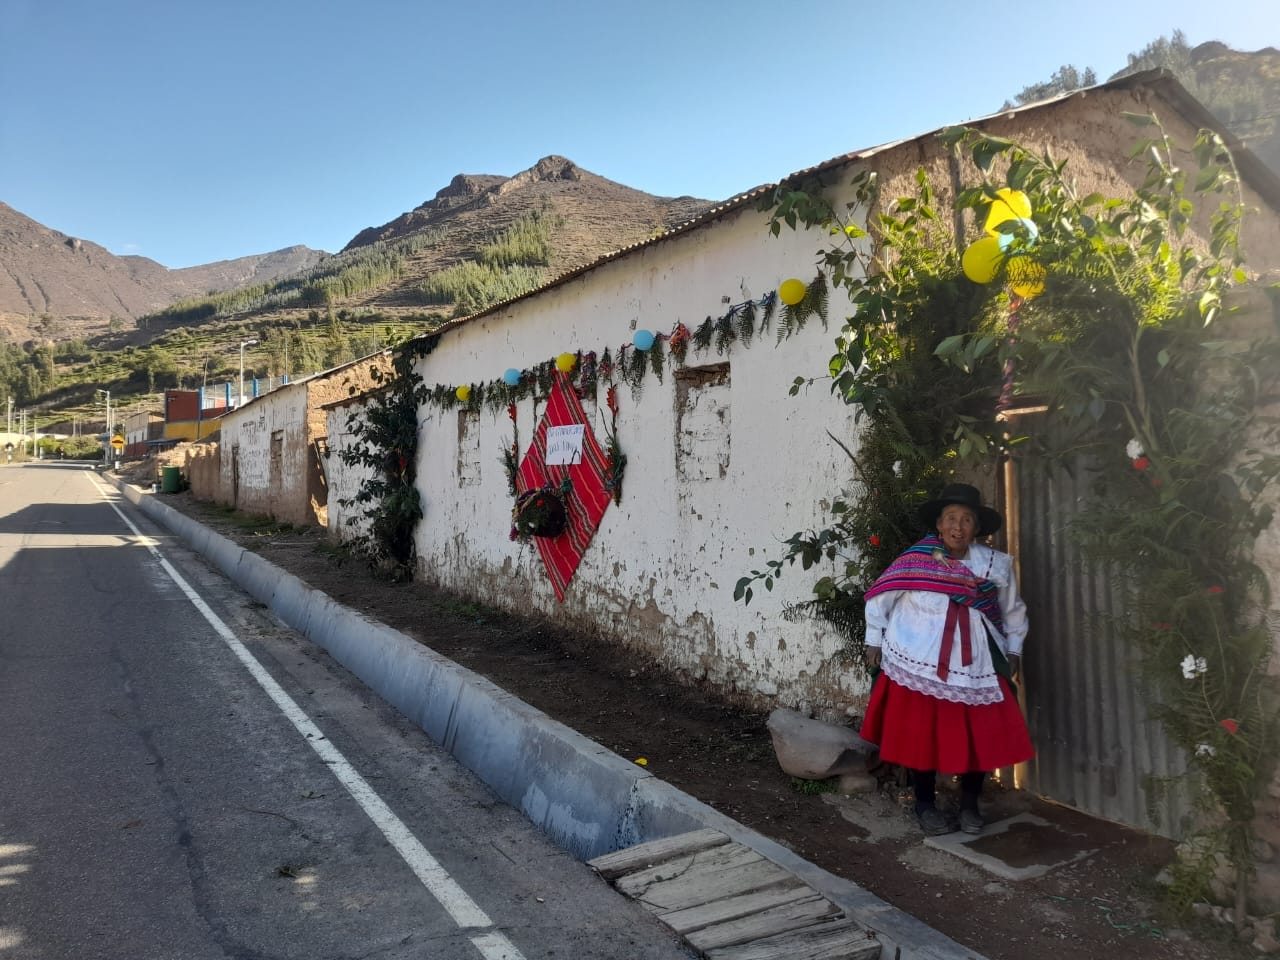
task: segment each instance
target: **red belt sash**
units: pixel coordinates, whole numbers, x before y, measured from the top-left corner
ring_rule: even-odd
[[[937,668],[937,676],[945,682],[949,674],[949,666],[952,654],[955,633],[958,626],[960,636],[962,665],[967,666],[973,663],[973,657],[970,628],[970,618],[968,608],[954,602],[949,602],[943,633]]]

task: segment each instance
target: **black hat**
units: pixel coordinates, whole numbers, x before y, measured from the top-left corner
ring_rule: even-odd
[[[962,505],[974,510],[978,518],[979,526],[976,536],[988,536],[998,531],[1002,525],[1002,517],[997,511],[989,507],[982,505],[980,492],[970,484],[954,483],[946,486],[938,497],[923,504],[919,511],[919,518],[928,530],[934,530],[938,517],[946,506],[954,504]]]

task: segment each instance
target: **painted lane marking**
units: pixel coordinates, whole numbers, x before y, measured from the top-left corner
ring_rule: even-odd
[[[115,511],[141,545],[146,547],[173,581],[216,632],[304,739],[353,797],[431,894],[461,929],[493,928],[492,921],[394,813],[290,696],[279,685],[247,648],[160,552],[155,540],[143,534],[121,509],[95,474],[84,474],[93,482],[103,500]],[[524,960],[523,956],[502,932],[488,929],[469,939],[486,960]]]

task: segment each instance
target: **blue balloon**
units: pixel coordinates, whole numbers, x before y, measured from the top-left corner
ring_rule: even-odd
[[[514,368],[508,368],[503,375],[503,382],[512,387],[518,385],[521,379],[521,372]]]
[[[633,337],[633,344],[637,350],[646,351],[650,349],[654,344],[655,340],[655,335],[650,331],[642,329],[635,331]]]
[[[1024,237],[1025,245],[1028,249],[1033,247],[1038,237],[1038,228],[1034,222],[1027,218],[1019,218],[1015,221],[1006,221],[1000,225],[1002,227],[1009,223],[1017,223],[1019,228],[1012,232],[1001,231],[997,233],[997,239],[1001,252],[1007,251],[1016,237],[1020,235]]]

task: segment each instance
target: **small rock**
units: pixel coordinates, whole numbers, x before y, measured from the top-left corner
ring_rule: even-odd
[[[1256,838],[1253,844],[1252,851],[1254,862],[1269,863],[1275,858],[1275,849],[1271,844],[1260,838]]]
[[[813,780],[820,780],[848,773],[866,773],[867,757],[876,750],[849,728],[812,719],[795,711],[779,709],[770,713],[767,724],[778,761],[783,771],[792,776]]]
[[[1189,942],[1193,939],[1191,933],[1187,930],[1180,928],[1165,928],[1162,932],[1167,940],[1174,942]]]
[[[986,884],[983,889],[984,894],[988,896],[1004,897],[1008,895],[1009,891],[1005,885],[994,881]]]
[[[1159,885],[1167,887],[1173,885],[1173,876],[1171,871],[1166,867],[1159,872],[1154,878],[1154,882]]]
[[[1194,915],[1201,919],[1208,919],[1212,914],[1213,907],[1207,902],[1199,901],[1192,904],[1191,909]]]

